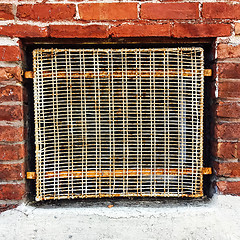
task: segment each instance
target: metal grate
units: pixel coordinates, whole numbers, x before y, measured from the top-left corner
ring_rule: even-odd
[[[36,183],[37,193],[36,200],[100,197],[154,196],[173,197],[202,197],[203,135],[203,48],[161,48],[159,49],[38,49],[33,51],[34,61],[35,136],[36,146],[36,165],[37,179]]]

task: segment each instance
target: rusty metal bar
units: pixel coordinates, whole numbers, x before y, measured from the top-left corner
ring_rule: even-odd
[[[96,174],[104,178],[113,177],[113,176],[117,177],[121,177],[125,174],[123,170],[115,170],[114,172],[110,170],[105,170],[101,171],[97,171],[99,172],[93,171],[74,171],[70,173],[66,171],[67,172],[59,172],[59,177],[63,178],[73,177],[74,178],[83,178],[86,176],[90,178],[95,178]],[[139,176],[140,172],[136,169],[128,169],[130,170],[126,171],[129,176]],[[211,175],[212,173],[212,168],[202,168],[201,173],[204,175]],[[36,172],[27,172],[26,174],[26,178],[29,179],[36,179]],[[141,173],[142,175],[147,176],[151,176],[152,172],[152,169],[143,169]],[[196,171],[190,168],[188,169],[184,169],[183,173],[180,174],[187,175],[196,173]],[[163,176],[164,172],[164,169],[154,169],[154,172],[156,176]],[[46,178],[51,178],[58,177],[58,173],[57,174],[53,172],[46,172]],[[170,169],[169,171],[169,175],[178,175],[179,173],[179,169]]]

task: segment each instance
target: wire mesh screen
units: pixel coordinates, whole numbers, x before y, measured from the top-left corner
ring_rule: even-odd
[[[36,146],[36,165],[37,179],[36,183],[37,193],[36,200],[102,197],[154,196],[171,197],[197,197],[202,196],[203,105],[203,48],[161,48],[159,49],[38,49],[33,51],[34,61],[35,138]]]

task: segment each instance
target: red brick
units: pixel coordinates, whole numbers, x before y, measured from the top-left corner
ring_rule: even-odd
[[[11,80],[15,80],[19,82],[22,82],[21,71],[22,71],[20,67],[5,67],[3,68],[4,67],[0,68],[0,82],[2,81]]]
[[[6,85],[8,86],[4,86],[0,87],[0,102],[15,101],[23,101],[23,90],[21,86]]]
[[[29,4],[22,4],[24,5],[19,5],[17,8],[17,17],[21,20],[29,20],[42,21],[46,22],[60,20],[72,20],[75,15],[76,8],[74,4],[33,4],[35,5]]]
[[[19,61],[21,58],[19,47],[15,46],[0,46],[0,61]]]
[[[236,142],[221,142],[216,144],[216,150],[215,157],[217,157],[221,159],[234,159],[238,158],[237,150],[237,146],[238,147]]]
[[[224,181],[220,181],[216,183],[216,187],[217,186],[220,193],[224,194],[239,195],[240,197],[240,181],[232,182]]]
[[[193,37],[191,38],[204,37],[217,37],[230,36],[231,34],[231,25],[229,24],[185,24],[175,23],[173,29],[173,34],[172,32],[173,37],[180,38],[189,37],[187,38]]]
[[[224,123],[220,124],[216,124],[215,128],[215,132],[216,138],[222,139],[225,140],[239,140],[240,138],[240,123]]]
[[[221,98],[240,98],[240,81],[225,81],[223,82],[219,82],[218,88],[219,88],[218,92],[218,96]]]
[[[214,169],[217,176],[232,177],[240,177],[240,162],[224,162],[220,163],[218,162],[214,162]]]
[[[240,142],[238,142],[237,145],[237,154],[239,160],[240,158]]]
[[[4,126],[0,126],[0,141],[13,142],[23,141],[25,133],[24,132],[24,128],[22,127],[5,126]]]
[[[235,34],[238,35],[240,34],[240,23],[235,23]]]
[[[48,32],[46,27],[42,27],[30,25],[17,25],[11,24],[9,25],[0,27],[0,35],[4,36],[15,37],[19,37],[23,38],[28,37],[35,37],[33,38],[42,37],[46,37],[48,36]]]
[[[120,2],[122,3],[88,3],[80,4],[78,5],[80,18],[83,20],[122,20],[133,19],[137,19],[138,16],[137,3],[126,3]]]
[[[142,19],[195,19],[199,18],[199,10],[198,3],[145,3],[141,5],[141,8],[140,15]]]
[[[2,212],[16,208],[18,205],[14,204],[0,204],[0,214]]]
[[[217,115],[218,117],[231,118],[240,118],[240,102],[219,102],[218,106],[217,107]]]
[[[24,177],[24,164],[22,163],[18,163],[16,164],[0,164],[0,180],[22,180]]]
[[[0,20],[10,20],[14,19],[13,10],[12,5],[10,4],[0,4]]]
[[[0,105],[0,121],[8,121],[23,120],[23,106],[17,105]]]
[[[23,199],[23,198],[25,194],[25,185],[23,184],[0,184],[0,200],[19,200]]]
[[[121,24],[123,25],[116,26],[111,28],[111,36],[114,37],[137,37],[156,36],[170,36],[170,24],[156,24],[152,25],[142,24],[135,24],[131,25],[127,24]]]
[[[0,147],[0,161],[5,161],[18,160],[22,159],[26,157],[26,152],[25,145],[23,144],[5,145],[1,144]]]
[[[204,18],[215,19],[240,19],[240,4],[235,4],[219,2],[214,2],[216,3],[203,3],[202,15]]]
[[[219,78],[237,79],[240,79],[240,63],[219,63],[218,66],[218,74]]]
[[[108,27],[104,25],[90,25],[86,26],[72,25],[63,25],[65,26],[57,25],[50,25],[49,28],[50,36],[54,38],[107,38],[108,36]]]
[[[217,50],[218,59],[233,58],[239,58],[240,56],[240,45],[234,46],[226,44],[219,44]]]

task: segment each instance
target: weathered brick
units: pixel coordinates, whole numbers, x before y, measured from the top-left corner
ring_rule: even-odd
[[[17,105],[0,105],[0,121],[8,121],[23,120],[23,106]]]
[[[219,78],[237,79],[240,79],[240,63],[219,63],[218,66],[218,74]]]
[[[15,101],[23,101],[23,90],[21,86],[5,85],[7,86],[4,86],[0,87],[0,102]]]
[[[22,180],[24,177],[24,164],[22,163],[18,163],[16,164],[0,164],[0,180]]]
[[[233,182],[223,181],[219,181],[216,183],[216,187],[217,186],[220,193],[224,194],[239,195],[240,197],[240,181]]]
[[[8,144],[5,145],[1,144],[0,147],[0,161],[5,161],[18,160],[22,159],[26,157],[26,152],[25,145],[23,144],[16,144],[12,145]]]
[[[231,118],[240,118],[240,102],[219,102],[219,104],[217,106],[217,110],[216,112],[218,117]]]
[[[236,4],[220,2],[216,2],[212,3],[203,3],[203,5],[202,14],[204,18],[215,19],[240,19],[240,4]]]
[[[13,142],[23,141],[25,133],[24,132],[24,128],[22,127],[5,126],[4,126],[0,126],[0,141]]]
[[[15,80],[19,82],[22,82],[21,71],[22,71],[20,67],[3,67],[1,68],[0,69],[0,82],[2,81],[11,80]]]
[[[25,194],[25,185],[23,184],[0,184],[0,200],[19,200],[23,199],[23,198]]]
[[[137,37],[156,36],[170,36],[170,24],[155,24],[151,25],[143,24],[135,24],[131,25],[127,24],[121,24],[123,25],[116,26],[111,28],[111,33],[110,33],[112,37]]]
[[[238,81],[226,81],[222,82],[219,82],[218,87],[218,96],[221,98],[240,98],[240,82]],[[234,73],[233,74],[234,76]]]
[[[240,138],[240,123],[222,123],[220,124],[216,124],[215,129],[215,137],[220,139],[227,140],[239,140]]]
[[[240,23],[235,23],[235,34],[238,35],[240,34]]]
[[[21,58],[19,47],[15,46],[0,46],[0,61],[19,61]]]
[[[187,24],[175,23],[173,29],[172,36],[178,38],[182,38],[186,37],[190,38],[190,37],[194,38],[201,37],[217,37],[230,36],[231,34],[231,25],[229,24],[209,24],[205,23],[201,24],[191,24],[185,23]]]
[[[19,5],[17,8],[17,17],[21,20],[31,20],[47,22],[51,21],[64,20],[73,20],[75,13],[76,8],[74,4],[24,4],[23,5]]]
[[[232,177],[240,177],[240,162],[224,162],[220,163],[218,162],[214,162],[214,169],[217,176]]]
[[[31,37],[37,38],[38,37],[47,37],[48,35],[47,27],[42,27],[30,25],[24,24],[25,25],[21,25],[9,24],[11,25],[1,26],[0,27],[0,34],[1,36],[18,37],[22,38]]]
[[[231,159],[236,159],[238,158],[237,147],[238,147],[236,142],[218,142],[220,143],[216,143],[215,157],[222,159],[226,159],[224,160]]]
[[[83,20],[122,20],[133,19],[137,19],[138,15],[137,10],[137,3],[126,3],[122,2],[120,3],[88,3],[80,4],[78,5],[80,18]]]
[[[10,20],[14,19],[13,10],[12,5],[10,4],[0,4],[0,20]]]
[[[141,8],[140,15],[142,19],[197,19],[199,16],[199,12],[198,3],[145,3],[141,5]]]
[[[50,36],[54,38],[107,38],[108,36],[108,27],[105,25],[89,25],[85,26],[73,25],[63,25],[65,26],[59,25],[50,25],[49,28]]]
[[[240,45],[232,46],[233,45],[223,44],[219,44],[217,48],[217,53],[218,59],[233,58],[239,58],[240,56]]]
[[[2,212],[16,208],[18,205],[14,204],[0,204],[0,214]]]

